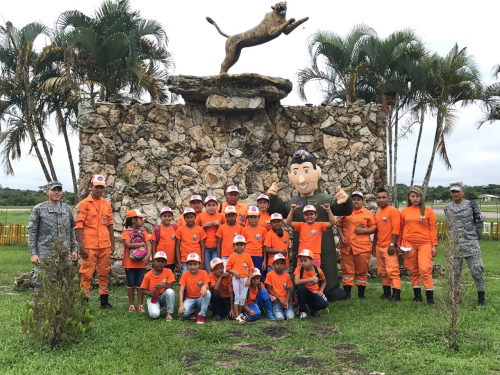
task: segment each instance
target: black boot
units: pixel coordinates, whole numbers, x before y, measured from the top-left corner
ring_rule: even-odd
[[[402,290],[393,288],[393,292],[392,297],[388,300],[391,302],[399,302],[400,300],[400,293],[401,291]]]
[[[103,294],[105,295],[100,295],[101,305],[101,309],[112,309],[112,306],[109,304],[108,299],[108,294]]]
[[[483,291],[478,291],[478,304],[482,306],[487,307],[488,305],[485,299],[485,292]]]
[[[384,292],[380,297],[381,300],[387,299],[388,301],[391,297],[391,287],[389,286],[383,286],[383,290]]]
[[[365,290],[366,286],[359,286],[359,284],[357,288],[358,290],[358,298],[361,299],[366,299],[365,294]]]
[[[427,304],[431,306],[434,306],[433,294],[433,290],[426,290],[426,294]]]
[[[350,300],[351,298],[351,292],[352,286],[344,285],[343,288],[346,294],[345,300]]]
[[[421,288],[413,288],[414,294],[413,302],[422,302],[423,300],[421,292]]]

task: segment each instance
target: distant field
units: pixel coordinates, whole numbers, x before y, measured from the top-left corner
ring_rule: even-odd
[[[2,223],[7,226],[8,225],[13,224],[28,225],[29,223],[29,219],[31,212],[32,211],[4,211],[0,212],[0,223]]]
[[[4,209],[31,209],[35,206],[0,206],[0,211]]]

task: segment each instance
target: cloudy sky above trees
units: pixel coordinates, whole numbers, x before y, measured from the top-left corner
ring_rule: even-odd
[[[467,47],[469,54],[474,55],[484,81],[490,84],[493,80],[490,75],[493,66],[500,63],[500,52],[494,39],[500,6],[494,2],[477,2],[466,7],[447,1],[424,0],[404,6],[394,3],[360,0],[356,2],[310,1],[288,0],[287,18],[299,19],[308,16],[309,20],[288,36],[284,35],[262,46],[244,49],[238,63],[230,70],[231,74],[251,72],[290,79],[294,84],[294,91],[282,101],[282,105],[304,105],[296,92],[298,70],[307,66],[309,61],[306,45],[308,37],[317,30],[329,30],[344,36],[355,24],[364,23],[375,29],[381,38],[399,29],[410,28],[416,31],[430,51],[446,55],[456,43],[461,47]],[[231,35],[250,29],[261,21],[275,1],[203,0],[177,1],[131,0],[132,8],[140,11],[143,18],[155,19],[161,22],[169,38],[169,47],[176,66],[173,74],[204,75],[218,74],[224,55],[224,39],[205,19],[206,15],[212,17],[224,32]],[[447,185],[452,181],[462,181],[468,185],[500,183],[500,123],[486,124],[477,131],[475,124],[482,115],[479,105],[472,105],[466,108],[458,108],[459,120],[454,131],[448,139],[448,152],[453,168],[448,171],[437,157],[429,186]],[[36,20],[52,27],[62,11],[76,9],[90,15],[100,4],[101,0],[52,0],[48,1],[28,0],[2,1],[0,22],[11,21],[17,28]],[[35,157],[26,156],[30,147],[26,146],[21,160],[13,163],[16,176],[0,175],[0,184],[10,188],[35,189],[46,182]],[[52,127],[47,137],[54,145],[54,158],[56,171],[66,188],[71,191],[71,177],[63,140]],[[417,131],[416,127],[414,135],[401,140],[398,158],[398,182],[409,184]],[[435,118],[426,117],[415,181],[418,185],[422,182],[430,156],[435,127]],[[321,87],[311,82],[306,89],[308,102],[318,105],[322,102]],[[73,154],[78,155],[78,138],[72,136]],[[46,41],[37,41],[41,48]]]

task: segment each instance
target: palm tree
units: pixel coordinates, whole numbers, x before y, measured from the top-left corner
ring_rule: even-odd
[[[486,87],[483,96],[485,115],[478,123],[478,128],[480,128],[483,124],[487,122],[491,122],[500,120],[500,82],[496,82]],[[492,74],[493,78],[497,78],[500,73],[500,64],[493,67]]]
[[[149,94],[153,100],[160,102],[169,102],[169,97],[166,88],[167,71],[172,65],[171,55],[166,49],[168,41],[165,31],[159,22],[151,20],[142,19],[139,12],[130,10],[129,0],[121,0],[115,1],[105,0],[91,18],[76,10],[63,12],[55,24],[58,33],[68,32],[68,40],[73,47],[72,60],[72,70],[85,79],[91,89],[90,95],[92,99],[95,94],[93,90],[96,85],[100,86],[99,99],[108,101],[124,89],[128,89],[130,94],[138,97],[145,93]]]

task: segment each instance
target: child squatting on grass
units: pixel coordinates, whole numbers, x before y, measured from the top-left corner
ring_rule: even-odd
[[[233,314],[233,293],[232,282],[230,274],[224,271],[224,267],[222,259],[218,258],[213,258],[210,263],[211,273],[209,274],[210,282],[211,301],[213,318],[214,321],[219,321],[229,316],[233,317],[232,312]]]
[[[268,273],[266,277],[265,284],[271,300],[273,308],[273,314],[277,320],[283,320],[285,319],[290,320],[294,318],[294,311],[290,300],[292,284],[292,281],[288,273],[284,273],[285,263],[285,258],[280,252],[274,256],[274,260],[273,264],[274,270]]]
[[[145,275],[141,285],[141,290],[142,294],[149,296],[147,302],[149,317],[153,319],[159,318],[161,308],[166,306],[167,312],[166,321],[172,321],[173,319],[172,315],[174,311],[175,299],[175,293],[173,289],[173,284],[175,280],[173,273],[170,269],[165,267],[168,259],[164,251],[158,251],[154,256],[152,264],[152,269]]]
[[[195,253],[189,253],[186,259],[188,269],[189,270],[183,273],[179,282],[180,286],[179,293],[179,307],[178,312],[180,316],[186,317],[195,313],[198,308],[199,312],[196,324],[204,324],[207,310],[210,302],[211,296],[209,289],[210,280],[206,271],[200,269],[201,261],[199,254]],[[184,300],[184,293],[186,290],[186,297]]]
[[[276,320],[273,314],[273,307],[268,293],[264,285],[260,280],[261,278],[261,273],[258,268],[254,268],[244,307],[244,319],[250,321],[256,321],[261,317],[263,308],[265,306],[268,319],[272,321]],[[240,321],[242,324],[244,321]]]

